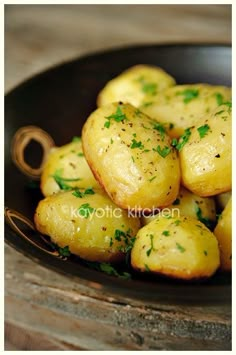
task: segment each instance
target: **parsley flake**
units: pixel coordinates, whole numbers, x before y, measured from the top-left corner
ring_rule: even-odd
[[[166,132],[164,125],[160,123],[155,123],[153,128],[156,130],[158,130],[160,133],[162,141],[164,140]]]
[[[158,152],[160,156],[164,158],[171,152],[171,148],[167,146],[165,146],[162,150],[159,144],[157,147],[158,148],[153,148],[153,152],[154,151]]]
[[[167,230],[166,230],[162,232],[162,235],[166,236],[170,236],[170,232]]]
[[[210,128],[208,124],[206,124],[197,128],[200,138],[203,138],[207,133]]]
[[[130,147],[131,149],[140,148],[138,149],[143,149],[144,147],[144,146],[141,141],[137,142],[136,139],[132,139],[132,143]]]
[[[187,104],[188,103],[199,96],[199,90],[197,89],[187,89],[181,92],[177,92],[176,95],[181,95],[185,98],[183,98],[183,102]]]
[[[202,211],[200,207],[198,206],[196,206],[196,215],[199,221],[203,223],[207,228],[212,229],[213,229],[215,223],[213,222],[215,221],[213,221],[208,218],[202,216]]]
[[[82,190],[81,192],[79,188],[77,188],[73,191],[72,195],[76,196],[74,197],[82,198],[86,195],[94,195],[95,193],[93,189],[94,188],[89,188],[85,189],[84,193]]]
[[[81,216],[87,219],[95,209],[90,206],[89,203],[84,203],[86,204],[82,204],[79,208],[78,211],[80,216]]]
[[[182,253],[186,251],[186,249],[181,245],[177,242],[176,241],[176,246],[178,250]]]
[[[190,128],[186,128],[188,129],[185,129],[184,134],[180,136],[178,143],[175,145],[176,149],[180,151],[182,150],[184,146],[188,141],[190,136],[191,136],[191,132]],[[173,146],[173,142],[172,140],[172,144]]]
[[[81,137],[77,136],[75,136],[72,138],[72,142],[77,142],[81,141]]]
[[[64,246],[66,247],[59,247],[58,250],[59,254],[64,257],[66,257],[70,256],[71,252],[70,254],[69,246]]]
[[[178,198],[171,204],[175,205],[179,205],[180,203],[180,199]]]
[[[121,106],[118,106],[116,112],[113,114],[109,116],[105,117],[108,121],[107,120],[104,124],[104,127],[109,128],[111,123],[111,119],[113,119],[117,122],[120,122],[128,118],[126,116],[122,111]]]
[[[73,182],[81,180],[80,178],[64,178],[61,176],[62,172],[62,169],[58,169],[60,170],[56,170],[54,174],[51,176],[53,177],[55,181],[58,185],[61,190],[71,190],[74,188],[72,187],[65,182]]]
[[[152,234],[148,235],[150,236],[150,240],[151,244],[150,250],[149,248],[146,252],[146,255],[149,257],[152,251],[153,249],[154,251],[153,238],[154,240],[154,235]]]
[[[219,106],[222,105],[224,100],[223,99],[223,95],[220,93],[215,93],[215,95],[217,103]]]

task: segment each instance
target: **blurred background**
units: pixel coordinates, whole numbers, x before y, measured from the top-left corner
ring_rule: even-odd
[[[9,90],[25,79],[49,67],[62,62],[88,53],[125,45],[188,42],[231,43],[231,5],[5,5],[5,92]]]

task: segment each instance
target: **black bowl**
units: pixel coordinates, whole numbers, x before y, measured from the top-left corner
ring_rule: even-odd
[[[5,212],[5,238],[8,243],[21,252],[44,265],[90,285],[89,281],[94,281],[99,284],[103,290],[119,294],[119,297],[129,297],[139,299],[145,302],[170,302],[177,303],[196,302],[200,304],[217,303],[231,303],[231,275],[218,273],[208,281],[195,283],[184,283],[171,280],[141,276],[134,274],[132,280],[124,280],[92,269],[75,257],[64,259],[58,256],[48,242],[38,233],[34,229],[32,222],[35,208],[41,196],[39,189],[31,189],[29,179],[14,165],[11,155],[11,141],[16,131],[22,126],[33,125],[40,127],[51,135],[55,141],[56,145],[62,145],[70,141],[73,136],[81,134],[81,129],[87,117],[96,107],[96,96],[105,83],[125,69],[136,64],[151,64],[159,66],[175,77],[178,83],[197,83],[201,82],[231,86],[231,47],[223,45],[177,45],[168,45],[139,46],[112,50],[83,57],[53,68],[28,80],[7,94],[5,98],[5,203],[7,208]],[[40,151],[36,148],[27,150],[27,159],[33,163],[40,159]]]

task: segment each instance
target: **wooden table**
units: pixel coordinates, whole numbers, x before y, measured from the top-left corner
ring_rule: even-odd
[[[156,304],[148,307],[137,301],[129,300],[125,303],[121,303],[118,296],[104,293],[60,275],[41,266],[20,254],[7,245],[5,251],[5,350],[76,350],[80,349],[101,350],[146,350],[150,349],[161,350],[227,350],[231,348],[231,310],[229,305],[217,306],[210,305],[206,308],[195,306],[181,306]],[[166,6],[162,5],[79,5],[71,6],[43,5],[39,6],[7,5],[5,9],[5,88],[6,92],[27,78],[53,65],[90,52],[125,45],[134,44],[174,42],[212,42],[231,43],[231,6],[215,5]]]

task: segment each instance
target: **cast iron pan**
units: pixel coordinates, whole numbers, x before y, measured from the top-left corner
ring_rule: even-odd
[[[219,84],[231,86],[231,47],[223,45],[188,45],[163,45],[141,46],[116,49],[83,57],[50,69],[26,81],[7,94],[5,100],[5,239],[7,243],[40,264],[76,279],[80,282],[91,285],[91,281],[97,283],[105,291],[119,294],[119,297],[139,299],[143,302],[196,303],[200,305],[231,303],[231,275],[218,273],[208,281],[193,283],[186,283],[158,278],[140,276],[136,274],[129,280],[121,279],[92,269],[75,257],[63,258],[58,255],[47,240],[34,230],[33,221],[33,216],[37,203],[42,197],[39,188],[33,188],[29,177],[17,168],[12,159],[11,148],[12,139],[17,131],[23,126],[36,126],[48,132],[58,146],[68,143],[74,135],[81,135],[81,129],[87,117],[96,107],[96,96],[105,83],[125,69],[136,64],[151,64],[159,66],[175,77],[178,83],[195,83],[204,82],[212,84]],[[25,149],[24,156],[26,161],[35,168],[40,164],[42,157],[42,149],[33,141]]]

